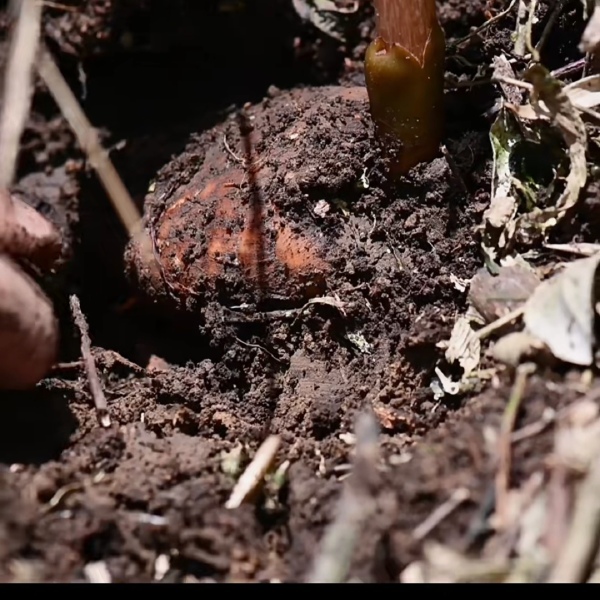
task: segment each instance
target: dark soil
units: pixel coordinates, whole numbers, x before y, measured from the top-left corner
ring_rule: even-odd
[[[84,581],[86,564],[103,561],[114,582],[154,581],[159,556],[170,559],[164,581],[301,581],[309,571],[325,529],[333,517],[353,450],[347,439],[358,412],[370,405],[381,420],[382,473],[375,490],[376,510],[357,545],[350,575],[363,581],[397,581],[401,570],[421,555],[422,543],[411,536],[414,529],[459,486],[469,489],[471,498],[428,536],[462,551],[474,549],[495,474],[495,458],[484,442],[484,431],[499,425],[512,382],[508,373],[469,396],[436,401],[429,385],[455,318],[466,306],[466,293],[455,288],[453,277],[470,279],[482,265],[477,228],[489,200],[491,161],[489,130],[497,91],[489,85],[447,92],[447,154],[413,170],[399,185],[390,186],[383,173],[366,101],[361,61],[374,26],[369,6],[337,22],[347,42],[334,40],[297,16],[288,1],[66,1],[46,9],[44,34],[134,198],[144,208],[157,262],[147,261],[131,246],[102,190],[45,90],[39,85],[24,140],[16,191],[63,229],[66,252],[61,270],[45,282],[63,324],[62,364],[31,393],[5,394],[0,432],[0,580]],[[451,45],[509,5],[505,1],[448,0],[438,3],[449,44],[447,72],[471,78],[498,53],[511,54],[515,16],[508,16],[457,48]],[[227,454],[243,445],[249,456],[271,432],[282,436],[277,462],[290,461],[286,485],[277,493],[231,511],[223,508],[236,480],[222,468]],[[113,422],[108,430],[98,425],[68,308],[68,295],[80,295]],[[555,25],[542,59],[552,69],[581,58],[576,48],[583,26],[580,2],[570,2]],[[537,420],[546,406],[560,407],[575,398],[563,377],[548,372],[532,379],[518,427]],[[516,444],[512,477],[516,485],[540,463],[553,438],[549,432]],[[583,224],[586,241],[594,241],[594,228]],[[593,203],[597,194],[593,183],[585,198]],[[1,22],[6,37],[9,20],[4,12]]]

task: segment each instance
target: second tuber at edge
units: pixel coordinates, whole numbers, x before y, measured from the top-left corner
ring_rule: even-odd
[[[435,0],[374,0],[377,20],[377,36],[368,47],[365,58],[365,76],[371,111],[381,141],[385,149],[391,176],[401,176],[421,162],[432,160],[438,152],[443,133],[444,117],[443,95],[444,91],[444,72],[445,36],[437,17]]]

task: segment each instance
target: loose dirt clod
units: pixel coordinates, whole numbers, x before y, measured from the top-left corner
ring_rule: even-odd
[[[2,275],[0,279],[0,321],[3,325],[0,335],[1,360],[0,371],[0,387],[4,389],[24,389],[34,386],[49,370],[57,358],[58,346],[58,325],[51,302],[34,280],[23,271],[12,259],[26,260],[43,269],[49,269],[60,256],[62,247],[60,234],[44,217],[20,199],[12,196],[5,190],[0,190],[0,254]]]

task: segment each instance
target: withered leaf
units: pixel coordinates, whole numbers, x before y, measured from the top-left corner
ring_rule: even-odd
[[[472,279],[468,297],[469,301],[480,314],[484,317],[487,322],[492,322],[513,311],[523,304],[530,296],[541,281],[533,270],[518,264],[500,267],[497,275],[493,275],[485,268],[480,269]]]
[[[562,271],[540,284],[526,303],[523,317],[526,331],[546,344],[554,356],[566,362],[584,366],[592,365],[594,357],[593,352],[595,345],[594,327],[595,319],[595,304],[593,296],[600,255],[579,259],[569,264]]]

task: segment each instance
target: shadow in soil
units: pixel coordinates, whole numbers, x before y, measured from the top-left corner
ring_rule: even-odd
[[[40,388],[32,392],[23,393],[15,392],[2,397],[3,414],[0,424],[0,462],[6,464],[30,464],[39,465],[57,458],[69,443],[70,437],[76,430],[78,423],[68,405],[66,394],[60,390],[54,391]]]

